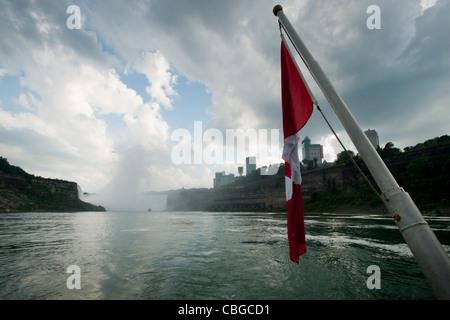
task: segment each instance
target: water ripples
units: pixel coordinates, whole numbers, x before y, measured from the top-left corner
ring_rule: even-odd
[[[87,212],[83,213],[39,213],[5,214],[0,216],[0,299],[418,299],[431,299],[433,295],[396,227],[392,221],[383,216],[349,215],[307,215],[305,220],[307,247],[308,252],[301,257],[299,265],[289,261],[285,214],[181,212]],[[432,218],[430,223],[443,243],[445,250],[449,249],[450,220],[445,218]],[[382,290],[368,290],[366,268],[371,265],[378,265],[382,271]],[[67,267],[74,264],[81,268],[82,290],[70,290],[66,287]]]

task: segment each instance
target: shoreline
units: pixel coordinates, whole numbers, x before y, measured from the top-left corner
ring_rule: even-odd
[[[310,215],[348,215],[361,216],[368,215],[366,216],[375,215],[384,216],[389,218],[390,215],[386,208],[380,207],[374,207],[358,206],[359,207],[347,208],[340,208],[336,210],[324,212],[316,211],[305,211],[304,216],[306,217]],[[100,210],[37,210],[33,211],[0,211],[0,214],[23,213],[68,213],[91,212],[122,212],[152,213],[144,210],[122,210],[118,211]],[[237,211],[229,210],[220,211],[214,210],[162,210],[157,212],[163,213],[166,212],[197,212],[222,213],[261,214],[286,214],[286,211],[256,211],[258,210],[251,211],[235,210]],[[423,217],[450,217],[450,208],[444,208],[446,209],[421,212]]]

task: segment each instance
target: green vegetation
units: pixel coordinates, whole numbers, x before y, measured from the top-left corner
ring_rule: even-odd
[[[402,187],[409,193],[420,210],[424,212],[433,211],[450,208],[450,154],[442,154],[435,160],[431,162],[426,157],[420,157],[412,161],[404,163],[404,169],[390,169],[394,177],[401,187]],[[343,190],[336,190],[324,193],[314,193],[309,199],[305,199],[304,204],[305,211],[316,211],[321,212],[328,211],[332,211],[338,208],[365,206],[368,207],[376,207],[381,205],[381,201],[369,186],[355,188],[350,188]],[[447,135],[431,139],[413,146],[404,148],[404,153],[400,149],[394,147],[393,143],[389,142],[382,148],[378,148],[378,152],[382,158],[387,159],[402,155],[406,156],[413,152],[420,152],[450,145],[450,137]],[[338,155],[337,165],[352,165],[347,153],[343,152]],[[364,164],[361,158],[350,151],[350,154],[361,167],[364,168]]]
[[[376,208],[382,205],[381,201],[368,185],[363,187],[353,188],[349,188],[342,190],[338,190],[322,193],[315,193],[309,198],[304,198],[304,212],[332,212],[338,209],[342,209],[356,207]]]
[[[388,166],[395,179],[411,196],[422,212],[437,211],[445,209],[449,210],[450,206],[450,137],[446,135],[434,138],[410,147],[406,147],[403,151],[395,147],[392,142],[388,142],[384,147],[377,150]],[[308,212],[329,212],[360,207],[370,209],[385,208],[380,199],[368,185],[353,184],[343,188],[331,188],[331,191],[323,192],[315,192],[309,195],[304,195],[304,209]],[[275,189],[284,189],[284,164],[281,164],[276,175],[265,176],[260,174],[260,169],[248,175],[238,179],[233,183],[220,188],[221,199],[231,201],[237,199],[264,198]],[[352,167],[351,157],[367,175],[376,189],[377,187],[360,156],[351,151],[338,153],[337,160],[333,166]],[[319,175],[332,166],[324,168],[316,168],[314,161],[306,161],[300,163],[302,172],[315,171]],[[285,210],[285,207],[271,207],[265,209],[273,211]],[[258,190],[256,186],[261,186]]]
[[[23,169],[17,166],[11,165],[9,163],[7,159],[6,158],[0,157],[0,171],[22,177],[28,182],[30,181],[33,176],[24,171]]]
[[[24,178],[27,183],[31,183],[32,179],[40,181],[49,180],[40,176],[36,176],[32,174],[30,174],[25,171],[20,167],[19,166],[11,165],[6,158],[0,156],[0,171],[11,174],[18,177]],[[57,180],[59,179],[54,179]],[[61,181],[63,180],[58,180]]]
[[[427,148],[431,148],[444,145],[450,145],[450,136],[446,135],[442,135],[444,136],[433,138],[435,139],[430,139],[422,143],[417,144],[414,146],[412,146],[404,148],[404,151],[407,152],[411,151],[427,149]]]
[[[433,210],[450,207],[450,155],[445,155],[440,159],[432,163],[431,163],[425,158],[420,158],[413,162],[409,163],[406,167],[406,174],[397,174],[396,178],[400,185],[402,185],[411,196],[421,210]]]
[[[450,208],[450,153],[443,153],[431,162],[426,157],[420,157],[410,162],[406,163],[404,170],[396,170],[392,172],[399,185],[403,187],[411,196],[421,211],[429,211]],[[450,136],[443,135],[409,147],[404,148],[402,152],[391,143],[386,144],[385,148],[380,153],[382,157],[396,156],[402,154],[407,155],[413,152],[426,152],[441,147],[450,146]]]

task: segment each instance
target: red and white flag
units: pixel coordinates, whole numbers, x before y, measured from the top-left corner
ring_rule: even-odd
[[[298,264],[300,255],[306,253],[305,230],[304,225],[303,202],[301,191],[301,184],[300,163],[298,153],[298,144],[299,138],[297,133],[304,126],[311,116],[313,109],[313,101],[303,80],[299,69],[291,56],[286,44],[282,40],[281,45],[281,71],[282,105],[284,144],[282,157],[285,161],[285,176],[286,190],[287,212],[287,225],[290,259]]]

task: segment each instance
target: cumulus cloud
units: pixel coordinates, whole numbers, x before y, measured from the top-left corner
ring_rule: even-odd
[[[155,157],[143,157],[139,163],[133,160],[140,148],[147,153],[160,153],[165,150],[168,131],[168,126],[159,113],[159,102],[167,106],[167,101],[155,88],[163,85],[165,94],[175,94],[173,88],[168,85],[165,72],[147,74],[152,84],[151,94],[157,103],[145,103],[142,97],[122,82],[113,64],[104,63],[111,55],[103,51],[100,45],[89,41],[80,48],[76,45],[80,36],[76,36],[72,43],[64,37],[69,35],[50,8],[28,5],[20,10],[11,2],[3,13],[2,23],[8,36],[1,40],[2,47],[7,49],[0,54],[3,73],[20,74],[21,93],[14,99],[17,112],[10,112],[14,108],[0,109],[2,136],[2,151],[7,155],[20,157],[19,164],[33,172],[52,177],[62,177],[80,182],[87,190],[98,190],[101,186],[123,178],[127,170],[123,159],[129,156],[128,152],[133,149],[132,163],[140,176],[149,176],[145,169]],[[119,140],[112,140],[114,127],[110,127],[103,117],[111,114],[122,117],[127,129]],[[97,40],[90,32],[80,30],[75,34],[85,34],[84,39]],[[154,66],[159,67],[164,58],[160,54]],[[94,56],[104,56],[105,60],[95,60]],[[14,47],[10,43],[11,38],[17,38]],[[28,34],[27,22],[33,27]],[[29,45],[29,39],[34,40],[34,45]],[[22,26],[22,31],[17,25],[18,20]],[[26,58],[22,50],[27,50]],[[86,52],[97,50],[95,54]],[[137,178],[133,174],[130,179]]]
[[[279,61],[279,39],[276,19],[270,12],[276,2],[261,1],[258,6],[246,1],[210,1],[206,3],[170,1],[141,5],[138,12],[121,10],[122,4],[115,4],[112,12],[124,11],[120,19],[134,21],[123,25],[120,30],[110,28],[105,20],[96,20],[95,25],[105,39],[119,52],[129,56],[132,49],[156,47],[180,72],[191,80],[203,82],[212,95],[212,105],[206,110],[212,117],[209,126],[223,130],[227,128],[280,128]],[[434,63],[433,50],[435,55],[446,52],[442,46],[447,40],[430,30],[436,28],[438,21],[445,22],[441,16],[427,19],[430,29],[424,29],[424,17],[431,17],[433,12],[445,12],[446,3],[404,0],[393,4],[389,1],[379,1],[382,29],[370,30],[366,27],[367,9],[371,1],[296,1],[285,4],[285,12],[311,51],[364,127],[376,126],[386,118],[412,116],[404,113],[405,107],[414,97],[407,85],[414,87],[416,80],[409,77],[413,72],[424,68],[422,61],[417,61],[417,54],[427,48],[427,63]],[[314,115],[311,124],[304,129],[307,135],[321,137],[327,129],[320,117]],[[326,108],[328,104],[307,72],[306,77],[322,105]],[[421,33],[441,40],[426,46],[416,40]],[[380,134],[387,139],[395,140],[395,126],[390,125],[390,130]],[[429,87],[439,82],[437,78],[426,79]],[[407,56],[409,61],[416,57],[415,63],[405,65]],[[122,35],[131,34],[132,29],[133,37],[115,36],[117,32]],[[339,127],[338,121],[331,116],[333,124]],[[148,40],[143,45],[141,36]]]
[[[167,59],[163,56],[161,52],[157,51],[158,52],[142,52],[141,55],[133,66],[136,71],[144,74],[147,78],[150,84],[146,89],[147,93],[158,103],[169,109],[173,109],[172,104],[171,96],[177,95],[174,89],[177,80],[177,76],[171,73],[171,69]]]

